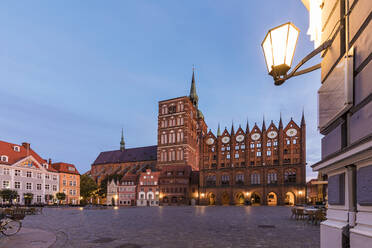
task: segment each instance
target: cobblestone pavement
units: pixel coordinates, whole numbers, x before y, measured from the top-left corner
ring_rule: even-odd
[[[256,207],[237,207],[233,206],[223,207],[196,207],[186,206],[184,207],[144,207],[97,210],[84,210],[77,208],[66,208],[44,209],[43,215],[27,216],[23,223],[24,227],[33,228],[38,228],[52,232],[56,235],[58,241],[51,247],[55,248],[64,247],[68,248],[75,247],[83,248],[88,247],[139,248],[152,247],[201,247],[205,248],[232,247],[319,247],[319,227],[304,222],[290,219],[290,207],[270,207],[266,206]]]

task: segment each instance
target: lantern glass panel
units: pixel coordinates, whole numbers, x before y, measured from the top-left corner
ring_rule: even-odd
[[[287,46],[286,53],[286,57],[285,64],[287,64],[290,68],[292,63],[292,62],[296,45],[299,34],[299,31],[291,25],[289,25],[288,41]]]
[[[284,25],[272,30],[271,33],[273,51],[274,65],[275,66],[281,65],[285,63],[286,49],[287,39],[288,29],[288,25]]]
[[[272,51],[271,40],[271,36],[269,32],[265,39],[262,45],[264,52],[266,62],[268,71],[270,73],[272,69],[273,61]]]

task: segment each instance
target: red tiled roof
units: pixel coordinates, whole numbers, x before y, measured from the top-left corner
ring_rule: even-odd
[[[56,163],[53,163],[52,166],[55,169],[59,172],[65,173],[74,174],[80,175],[78,171],[74,165],[72,164],[71,164],[60,162]],[[73,171],[72,169],[73,167]]]
[[[5,162],[1,161],[2,165],[3,164],[11,165],[31,155],[40,165],[47,163],[47,161],[43,159],[32,149],[31,148],[27,149],[28,143],[24,143],[21,145],[11,143],[3,141],[0,140],[0,156],[4,155],[8,157],[8,162]],[[55,172],[55,170],[49,166],[46,170],[51,171]],[[19,147],[20,151],[19,152],[14,150],[15,146]],[[36,163],[35,166],[37,166]]]

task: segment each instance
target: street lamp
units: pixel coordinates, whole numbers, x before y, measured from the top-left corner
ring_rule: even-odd
[[[294,54],[299,34],[299,29],[290,22],[289,22],[269,30],[261,45],[262,46],[269,75],[271,75],[275,81],[275,85],[281,85],[288,79],[294,76],[297,76],[320,68],[320,64],[318,64],[303,70],[297,71],[302,65],[316,55],[329,47],[332,43],[332,39],[326,41],[313,51],[306,56],[290,73],[287,73],[291,67]]]

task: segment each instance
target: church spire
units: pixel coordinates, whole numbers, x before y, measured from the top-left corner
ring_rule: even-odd
[[[302,112],[301,126],[302,126],[306,125],[305,121],[304,112],[304,108]]]
[[[193,68],[192,79],[190,91],[190,95],[189,97],[191,101],[196,108],[198,108],[198,96],[196,92],[195,79],[194,70],[194,66]]]
[[[263,122],[262,127],[262,131],[265,131],[266,129],[265,118],[263,115]]]
[[[279,125],[279,129],[283,128],[282,119],[282,115],[280,111],[280,118]]]
[[[122,129],[121,140],[120,145],[120,149],[122,152],[125,148],[125,144],[123,132],[123,127]]]
[[[220,125],[221,124],[218,124],[217,137],[220,136],[221,136]]]
[[[231,134],[233,136],[235,134],[234,129],[234,123],[232,120]]]
[[[246,133],[249,133],[249,121],[247,117],[246,129]]]

